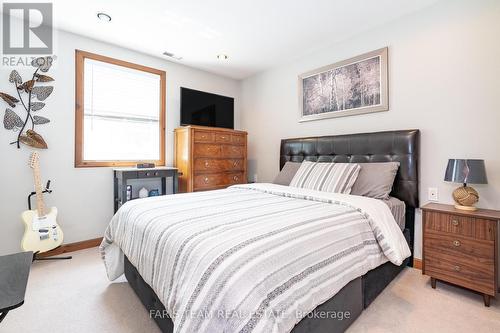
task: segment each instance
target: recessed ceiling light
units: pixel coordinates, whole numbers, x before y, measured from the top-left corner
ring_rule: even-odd
[[[218,56],[217,54],[217,59],[222,60],[228,60],[229,56],[228,58],[228,55],[224,54],[219,54]]]
[[[110,22],[112,18],[111,17],[111,16],[105,13],[101,12],[99,12],[98,14],[97,12],[97,17],[102,21],[106,22]]]

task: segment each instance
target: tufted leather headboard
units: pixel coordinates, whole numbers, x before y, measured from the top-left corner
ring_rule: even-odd
[[[405,202],[407,206],[415,208],[419,206],[418,191],[419,135],[419,130],[401,130],[395,131],[316,137],[285,139],[281,140],[280,159],[280,170],[287,161],[302,162],[302,160],[324,162],[363,163],[396,161],[400,162],[400,167],[396,176],[391,195]]]

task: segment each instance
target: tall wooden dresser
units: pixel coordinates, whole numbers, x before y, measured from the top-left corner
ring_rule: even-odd
[[[183,175],[179,175],[179,192],[189,192],[224,188],[228,186],[247,182],[247,132],[229,129],[198,126],[186,126],[175,129],[175,165]]]

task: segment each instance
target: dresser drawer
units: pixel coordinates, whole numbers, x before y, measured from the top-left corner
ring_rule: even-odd
[[[201,189],[215,187],[222,183],[222,174],[202,174],[194,177],[194,189]]]
[[[196,175],[194,178],[194,190],[204,189],[215,188],[233,185],[234,184],[239,184],[244,183],[244,176],[242,172],[238,173],[234,173],[204,174]]]
[[[233,134],[232,136],[231,134],[231,143],[238,145],[242,145],[245,144],[246,140],[246,136],[244,135]]]
[[[213,172],[236,171],[244,171],[244,159],[222,159],[200,158],[196,158],[194,164],[194,168],[195,172]]]
[[[425,274],[444,281],[463,286],[464,287],[491,295],[495,295],[495,280],[494,265],[472,263],[462,258],[455,257],[445,254],[432,251],[426,251],[424,263]]]
[[[234,158],[243,158],[245,155],[245,146],[229,145],[225,145],[221,146],[221,157]]]
[[[226,133],[217,132],[216,134],[215,132],[215,141],[218,143],[230,143],[231,141],[231,135]]]
[[[424,250],[426,253],[440,253],[445,254],[466,260],[477,264],[494,265],[495,255],[495,245],[494,241],[479,240],[451,234],[447,234],[430,230],[428,230],[425,235],[424,242]]]
[[[194,141],[197,142],[203,142],[207,143],[211,142],[215,142],[215,134],[214,132],[204,131],[195,130],[194,133]]]
[[[230,173],[232,174],[228,174],[224,175],[224,180],[225,184],[231,185],[235,184],[239,184],[246,183],[243,173]]]
[[[484,219],[441,213],[429,211],[430,212],[425,212],[425,228],[428,229],[450,234],[462,235],[463,236],[486,240],[495,240],[495,221]]]
[[[194,143],[194,156],[197,157],[220,157],[221,155],[221,145],[213,144]]]

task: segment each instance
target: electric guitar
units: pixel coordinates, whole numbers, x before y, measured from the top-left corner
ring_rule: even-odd
[[[22,220],[25,225],[25,231],[22,239],[21,246],[24,251],[30,251],[43,253],[53,249],[61,245],[63,241],[63,232],[56,220],[57,216],[57,208],[53,207],[47,212],[43,198],[40,172],[39,155],[37,152],[33,152],[30,158],[29,165],[33,170],[36,198],[36,203],[37,209],[25,211],[21,216]]]

